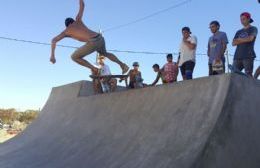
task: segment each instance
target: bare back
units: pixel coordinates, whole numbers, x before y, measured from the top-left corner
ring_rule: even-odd
[[[92,38],[98,35],[99,34],[91,30],[81,21],[75,21],[75,22],[68,26],[65,30],[65,34],[66,36],[82,42],[87,42]]]

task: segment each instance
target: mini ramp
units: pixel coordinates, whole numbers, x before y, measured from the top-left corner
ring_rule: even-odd
[[[12,140],[0,145],[0,168],[7,168],[260,168],[260,83],[242,76],[228,74],[220,76],[197,79],[192,81],[179,82],[175,84],[99,95],[93,95],[91,83],[86,81],[79,82],[59,87],[53,88],[49,98],[38,119],[33,123],[22,133]]]

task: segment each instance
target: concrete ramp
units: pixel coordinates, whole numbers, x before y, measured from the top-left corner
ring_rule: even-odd
[[[83,81],[59,87],[53,88],[49,98],[38,119],[22,133],[12,140],[0,145],[0,168],[260,168],[260,82],[242,76],[234,75],[223,75],[212,77],[204,78],[167,85],[100,95],[93,95],[91,82]]]

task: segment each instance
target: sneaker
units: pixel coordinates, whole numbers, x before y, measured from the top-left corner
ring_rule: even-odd
[[[122,74],[124,74],[128,72],[129,68],[126,64],[123,64],[122,68],[121,66],[122,70]]]

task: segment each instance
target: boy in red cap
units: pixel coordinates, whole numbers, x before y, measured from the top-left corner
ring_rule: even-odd
[[[252,22],[253,24],[253,20],[251,17],[250,13],[246,12],[245,12],[240,15],[240,17],[241,23],[244,27],[236,33],[235,37],[234,37],[232,45],[237,46],[234,57],[233,63],[233,67],[237,70],[242,71],[244,68],[247,75],[252,77],[254,61],[255,57],[256,59],[256,54],[254,50],[254,46],[258,31],[256,27],[251,25]]]

